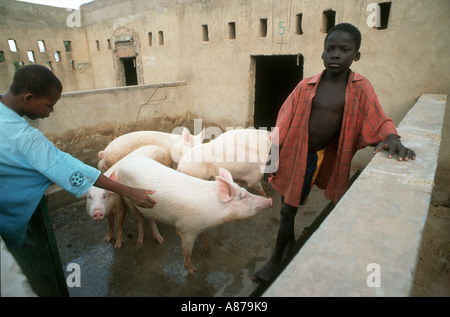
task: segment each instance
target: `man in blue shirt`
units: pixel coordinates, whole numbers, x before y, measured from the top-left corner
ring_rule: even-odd
[[[58,78],[46,67],[41,65],[28,65],[16,71],[9,91],[5,94],[0,96],[0,235],[9,248],[19,248],[25,239],[27,224],[49,185],[53,182],[78,197],[82,195],[92,186],[103,188],[117,193],[128,198],[137,205],[146,208],[152,208],[156,202],[147,195],[155,191],[128,187],[109,179],[96,169],[83,163],[70,155],[58,149],[38,130],[30,126],[23,116],[33,119],[48,117],[54,106],[61,97],[62,85]]]

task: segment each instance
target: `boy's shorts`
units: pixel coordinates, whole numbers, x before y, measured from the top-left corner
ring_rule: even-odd
[[[300,202],[300,206],[301,205],[305,204],[309,195],[313,185],[316,177],[319,171],[324,155],[325,149],[324,149],[314,153],[308,153],[307,160],[306,170],[305,175],[302,191]]]

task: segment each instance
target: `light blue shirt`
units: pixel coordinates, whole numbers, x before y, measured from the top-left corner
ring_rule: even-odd
[[[48,187],[53,182],[78,197],[85,193],[96,181],[100,174],[100,171],[83,163],[77,159],[55,147],[40,131],[33,127],[23,118],[0,102],[0,234],[10,249],[21,246],[26,236],[26,230],[28,222]]]

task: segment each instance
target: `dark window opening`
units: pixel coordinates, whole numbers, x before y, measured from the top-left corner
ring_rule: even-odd
[[[107,39],[107,46],[110,51],[111,49],[111,40],[109,39]]]
[[[0,51],[0,63],[4,62],[5,61],[4,52],[5,51]]]
[[[209,41],[209,38],[208,25],[202,25],[202,38],[204,42],[205,42]]]
[[[16,61],[12,64],[14,64],[15,70],[16,70],[24,66],[24,62],[22,61]]]
[[[100,51],[100,44],[99,40],[96,40],[96,47],[97,51]]]
[[[160,31],[158,32],[159,36],[159,45],[164,45],[164,36],[163,31]]]
[[[260,37],[266,37],[267,35],[267,20],[265,17],[264,19],[260,19]]]
[[[323,11],[322,18],[321,28],[321,32],[326,33],[328,33],[331,28],[335,25],[335,21],[336,11],[329,9],[331,10],[327,10]]]
[[[255,63],[255,99],[254,128],[260,128],[265,127],[269,132],[271,127],[275,126],[276,121],[279,110],[284,102],[303,77],[303,55],[277,55],[275,56],[256,56],[252,57]]]
[[[135,56],[130,58],[121,58],[121,60],[123,64],[125,80],[125,85],[127,86],[136,85],[138,84],[137,73],[136,64],[136,60]]]
[[[230,40],[235,39],[236,39],[236,31],[235,22],[229,22],[228,24],[229,38]]]
[[[300,35],[303,34],[302,25],[302,13],[300,13],[296,15],[296,34]]]
[[[391,2],[383,2],[378,4],[380,8],[380,26],[374,28],[381,30],[382,29],[387,29],[388,25],[389,18],[390,12]]]
[[[152,46],[153,40],[152,32],[148,32],[148,40],[149,46]]]
[[[65,49],[66,52],[70,52],[72,51],[71,42],[72,41],[64,41],[64,45]]]

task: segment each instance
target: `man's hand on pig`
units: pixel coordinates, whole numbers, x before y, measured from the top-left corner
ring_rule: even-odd
[[[152,194],[156,191],[152,190],[148,190],[130,187],[122,184],[118,182],[114,172],[109,178],[102,174],[101,173],[94,185],[101,188],[112,191],[129,199],[137,206],[144,208],[153,208],[156,202],[147,195]]]
[[[152,208],[154,207],[156,203],[157,202],[152,199],[147,195],[152,194],[156,191],[152,190],[147,190],[136,188],[131,188],[129,193],[126,197],[130,199],[135,205],[144,208]]]

